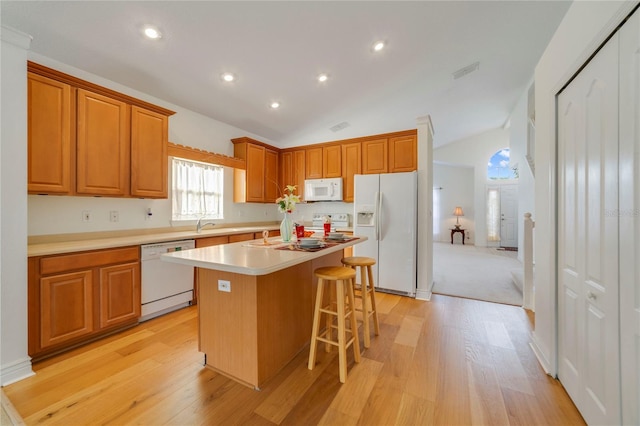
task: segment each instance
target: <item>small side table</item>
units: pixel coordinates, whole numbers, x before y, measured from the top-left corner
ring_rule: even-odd
[[[462,243],[464,246],[465,242],[465,229],[459,228],[452,228],[451,231],[451,244],[453,244],[453,242],[454,234],[459,232],[462,233]]]

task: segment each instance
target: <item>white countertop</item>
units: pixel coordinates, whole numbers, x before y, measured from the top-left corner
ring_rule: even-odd
[[[313,252],[307,252],[288,250],[277,250],[281,245],[267,246],[252,246],[250,241],[246,241],[163,254],[160,258],[165,261],[203,268],[254,276],[268,274],[333,253],[367,240],[367,237],[358,237],[358,239],[338,244]],[[282,240],[278,237],[269,239],[270,243]],[[254,240],[254,243],[259,243],[263,240]]]
[[[119,236],[106,236],[102,238],[75,239],[68,241],[54,241],[28,245],[28,257],[40,256],[119,247],[192,239],[224,235],[230,235],[254,232],[261,232],[266,229],[271,230],[279,229],[279,225],[263,225],[261,226],[250,226],[242,227],[206,229],[198,233],[195,230],[191,231],[158,232],[160,233],[137,234],[133,230],[131,235]]]

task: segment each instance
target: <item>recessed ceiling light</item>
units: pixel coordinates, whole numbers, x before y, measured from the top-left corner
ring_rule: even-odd
[[[221,77],[225,82],[233,82],[235,79],[235,75],[227,72],[228,73],[223,73]]]
[[[326,74],[320,74],[318,77],[318,81],[320,82],[324,82],[328,80],[328,75]]]
[[[374,51],[381,51],[385,46],[385,45],[384,41],[379,41],[375,43],[374,43],[373,47]]]
[[[155,27],[151,26],[146,26],[143,31],[147,38],[157,40],[155,39],[160,39],[162,36],[161,32]]]
[[[276,101],[275,101],[271,103],[270,106],[272,109],[276,109],[280,107],[280,103]]]

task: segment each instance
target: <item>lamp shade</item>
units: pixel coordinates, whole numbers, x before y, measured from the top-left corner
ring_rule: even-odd
[[[461,207],[455,207],[453,214],[455,216],[464,216],[464,215],[463,211]]]

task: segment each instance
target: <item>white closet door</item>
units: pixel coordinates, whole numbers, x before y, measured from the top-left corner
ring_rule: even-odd
[[[636,425],[640,424],[640,247],[640,13],[636,12],[620,31],[620,208],[619,212],[620,222],[620,289],[621,341],[622,400],[622,416],[623,424]]]
[[[618,256],[618,217],[609,213],[618,209],[618,38],[616,34],[558,97],[558,263],[559,355],[558,376],[588,424],[620,424],[620,398]]]

